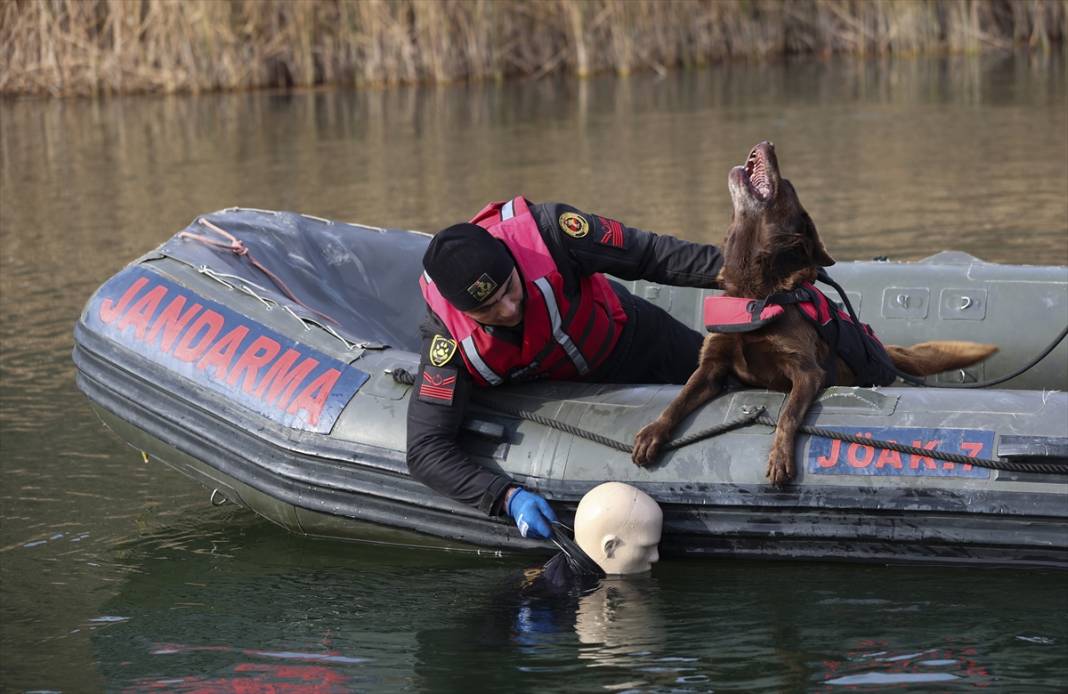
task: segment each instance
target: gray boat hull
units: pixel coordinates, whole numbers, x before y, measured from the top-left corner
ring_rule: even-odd
[[[174,239],[112,278],[92,296],[75,330],[77,382],[105,423],[130,444],[206,485],[214,501],[239,503],[293,532],[309,535],[495,551],[546,547],[521,537],[506,519],[492,519],[435,494],[408,476],[404,457],[406,408],[411,389],[390,376],[398,369],[415,370],[419,359],[399,327],[391,337],[399,346],[387,347],[382,333],[348,321],[341,329],[323,329],[301,306],[270,290],[262,277],[242,280],[225,254],[199,263]],[[639,485],[657,499],[666,512],[662,550],[666,555],[1068,567],[1068,475],[993,470],[802,435],[797,442],[797,479],[784,490],[769,486],[764,475],[772,428],[756,424],[672,451],[651,469],[636,468],[625,453],[503,412],[526,410],[625,443],[672,400],[678,387],[546,382],[479,392],[460,443],[480,463],[498,468],[549,498],[566,520],[585,491],[607,479]],[[998,332],[999,315],[1022,316],[1036,306],[1043,309],[1049,332],[1068,321],[1068,276],[1063,268],[1007,268],[949,256],[947,263],[842,263],[833,276],[860,299],[861,316],[889,343],[916,330],[915,339],[976,339],[1005,345],[1006,363],[966,377],[995,377],[1019,364],[1034,345]],[[954,390],[930,388],[827,389],[805,420],[813,425],[985,458],[1059,461],[1068,442],[1068,396],[1058,390],[1031,389],[1028,373],[998,390]],[[313,355],[322,380],[333,363],[338,374],[327,399],[322,388],[275,389],[264,381],[259,397],[255,381],[235,367],[264,354],[247,347],[254,336],[288,345],[298,355]],[[731,421],[755,406],[777,415],[782,394],[743,389],[723,395],[682,423],[678,435]],[[322,246],[339,238],[406,250],[388,272],[400,276],[417,263],[424,236],[333,224]],[[314,237],[321,222],[292,215],[229,211],[211,217],[233,228],[244,222],[248,244],[277,228]],[[698,326],[702,291],[637,284],[633,289]],[[183,332],[212,310],[240,356],[229,355],[221,337],[186,362],[174,355],[195,352],[197,340]],[[1063,344],[1037,367],[1047,387],[1063,388],[1068,376]],[[962,293],[985,303],[983,318],[949,318]],[[927,316],[895,316],[919,299],[897,299],[908,289],[927,289]],[[379,291],[399,319],[416,314],[418,296],[401,298]],[[191,316],[185,328],[163,316],[178,295]],[[364,273],[370,272],[366,248],[359,248]]]

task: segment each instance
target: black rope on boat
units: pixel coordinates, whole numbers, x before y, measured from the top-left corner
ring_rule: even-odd
[[[494,411],[525,420],[585,439],[625,453],[630,453],[633,448],[633,442],[623,442],[526,410],[514,410],[495,404]],[[755,423],[764,411],[763,408],[754,408],[751,412],[747,412],[735,419],[673,440],[662,447],[663,452],[674,450],[723,433]],[[414,385],[415,377],[405,369],[400,368],[389,371],[396,382],[408,385]]]
[[[976,458],[956,453],[946,452],[860,436],[808,425],[801,425],[797,431],[805,434],[830,439],[955,463],[1010,472],[1068,474],[1068,461],[1017,461]],[[567,423],[524,410],[512,410],[495,404],[494,411],[522,419],[588,440],[625,453],[631,453],[634,443],[621,442]],[[778,423],[768,415],[764,407],[757,407],[733,420],[670,441],[660,449],[665,452],[678,449],[738,428],[758,424],[776,428]],[[389,371],[396,382],[407,385],[415,385],[415,376],[403,368]]]
[[[587,430],[524,410],[511,410],[495,405],[494,410],[531,421],[535,423],[583,438],[629,454],[633,448],[633,443],[621,442]],[[730,421],[672,440],[660,448],[664,452],[681,448],[701,440],[707,439],[732,430],[757,423],[763,412],[763,408],[757,408],[750,412]]]

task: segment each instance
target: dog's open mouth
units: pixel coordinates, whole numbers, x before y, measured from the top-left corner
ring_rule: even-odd
[[[749,187],[757,198],[762,201],[766,201],[770,199],[773,193],[773,186],[769,175],[767,158],[764,148],[759,145],[750,152],[744,168]]]
[[[774,146],[772,142],[762,141],[751,149],[744,165],[733,167],[728,176],[728,184],[734,206],[736,212],[768,207],[777,199],[782,179]]]

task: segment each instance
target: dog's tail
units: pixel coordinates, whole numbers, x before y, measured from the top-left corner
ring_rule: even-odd
[[[930,341],[907,347],[887,345],[886,349],[896,367],[902,371],[911,375],[920,377],[966,367],[982,361],[998,351],[997,346],[965,341]]]

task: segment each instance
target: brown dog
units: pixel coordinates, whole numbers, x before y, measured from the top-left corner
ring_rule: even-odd
[[[766,473],[772,484],[783,485],[794,476],[794,443],[798,427],[825,381],[830,348],[796,305],[786,305],[780,318],[752,332],[709,333],[701,349],[699,366],[675,399],[656,420],[638,432],[631,457],[637,465],[651,465],[678,422],[719,393],[729,373],[745,384],[788,393],[780,414]],[[804,210],[791,183],[781,177],[773,145],[765,141],[753,148],[745,165],[733,168],[727,178],[734,208],[723,250],[725,263],[720,277],[727,296],[761,299],[815,281],[820,267],[833,264],[808,213]],[[886,346],[886,352],[897,368],[916,377],[964,367],[983,360],[998,350],[995,346],[966,342],[942,341],[919,344],[909,348]],[[838,358],[833,380],[835,385],[855,385],[856,379],[845,362]]]

